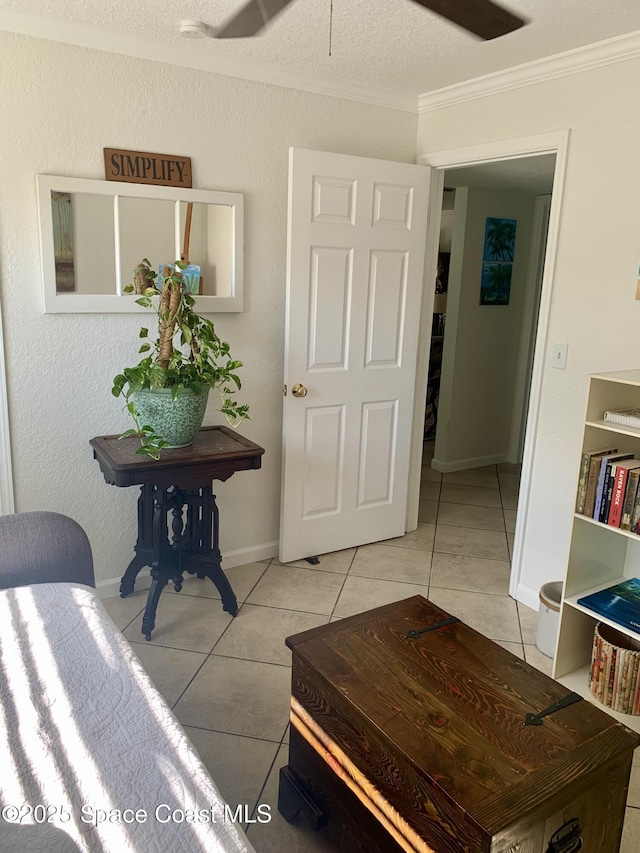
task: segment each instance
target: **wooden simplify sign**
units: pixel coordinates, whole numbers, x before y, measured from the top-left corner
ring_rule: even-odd
[[[192,184],[191,158],[175,155],[157,154],[146,152],[108,148],[104,148],[105,174],[107,180],[191,188]]]

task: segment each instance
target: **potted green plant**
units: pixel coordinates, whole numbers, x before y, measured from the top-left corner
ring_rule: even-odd
[[[221,400],[220,410],[233,427],[249,417],[247,404],[237,404],[231,397],[242,385],[236,372],[243,362],[231,359],[229,345],[217,336],[213,323],[194,312],[194,298],[187,292],[181,271],[186,266],[180,262],[163,267],[159,282],[146,257],[134,271],[135,285],[128,285],[124,291],[141,294],[136,302],[144,307],[157,310],[158,330],[156,339],[151,342],[148,328],[143,327],[138,335],[143,341],[138,352],[145,355],[137,365],[126,368],[114,378],[112,392],[115,397],[123,396],[135,427],[123,433],[121,439],[135,434],[142,444],[136,452],[158,459],[162,449],[189,445],[202,424],[210,389],[218,390]]]

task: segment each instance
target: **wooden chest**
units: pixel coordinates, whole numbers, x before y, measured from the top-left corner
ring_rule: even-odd
[[[619,848],[632,756],[640,737],[584,699],[525,725],[525,714],[537,714],[570,694],[568,690],[421,597],[417,596],[287,638],[293,656],[291,729],[289,763],[280,773],[279,809],[288,820],[302,809],[317,827],[324,825],[340,850],[391,853],[418,851],[425,853],[575,853],[616,853]]]

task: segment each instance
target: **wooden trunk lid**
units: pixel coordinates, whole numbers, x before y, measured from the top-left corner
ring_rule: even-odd
[[[287,638],[293,653],[292,694],[314,721],[342,748],[359,770],[374,782],[395,809],[409,816],[419,832],[421,816],[430,824],[429,810],[436,810],[438,823],[459,821],[467,834],[459,849],[489,849],[491,838],[529,813],[531,820],[544,815],[549,799],[574,784],[583,789],[604,764],[623,751],[630,754],[640,741],[637,735],[585,700],[545,717],[542,726],[524,725],[525,714],[541,712],[570,691],[459,621],[408,639],[408,631],[420,631],[450,617],[420,595]]]

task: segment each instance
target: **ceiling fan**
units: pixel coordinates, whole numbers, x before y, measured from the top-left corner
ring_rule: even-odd
[[[491,0],[412,0],[420,5],[486,40],[493,39],[513,31],[525,25],[527,21],[504,8]],[[280,12],[294,0],[250,0],[214,35],[218,38],[241,38],[255,36]]]

